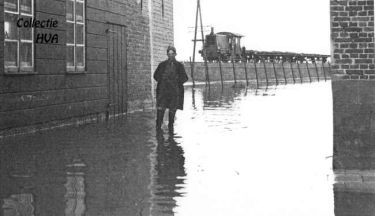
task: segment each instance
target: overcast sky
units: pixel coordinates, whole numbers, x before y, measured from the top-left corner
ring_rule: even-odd
[[[326,54],[330,54],[330,29],[329,0],[221,0],[201,0],[201,6],[204,26],[213,26],[216,32],[227,31],[238,33],[245,36],[242,40],[242,45],[249,49],[267,51],[285,51],[311,53]],[[174,13],[175,47],[176,45],[179,60],[187,60],[192,56],[194,31],[194,26],[195,22],[196,0],[176,0],[174,3]],[[207,27],[205,34],[210,33],[210,28]],[[201,49],[201,43],[198,43],[197,49]],[[200,31],[198,36],[201,37]]]

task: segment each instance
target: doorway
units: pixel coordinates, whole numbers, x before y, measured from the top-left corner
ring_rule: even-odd
[[[128,108],[127,73],[127,55],[126,26],[111,23],[107,23],[108,27],[106,31],[107,35],[107,68],[108,90],[108,105],[107,116],[112,117],[124,114],[126,113]]]

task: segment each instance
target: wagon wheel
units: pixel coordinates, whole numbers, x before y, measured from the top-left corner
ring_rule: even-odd
[[[224,55],[221,55],[221,61],[227,63],[229,59],[228,56]]]

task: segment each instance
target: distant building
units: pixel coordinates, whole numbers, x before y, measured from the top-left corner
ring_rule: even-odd
[[[18,128],[36,128],[83,121],[146,108],[152,106],[153,96],[153,88],[152,73],[157,63],[165,58],[167,45],[173,44],[173,0],[104,0],[100,1],[90,0],[32,0],[28,1],[14,0],[5,0],[0,2],[0,8],[3,12],[0,17],[0,31],[4,32],[0,37],[1,42],[0,63],[0,131],[4,132]]]

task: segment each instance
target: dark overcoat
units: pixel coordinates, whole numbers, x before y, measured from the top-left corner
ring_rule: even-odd
[[[177,86],[176,96],[171,100],[177,100],[175,104],[176,107],[171,107],[167,104],[160,104],[160,103],[165,97],[169,97],[165,90],[166,89],[162,89],[164,85],[163,86],[163,82],[167,82],[163,78],[164,73],[166,73],[167,63],[168,65],[168,60],[167,60],[160,63],[154,73],[154,78],[157,82],[156,95],[157,105],[160,106],[167,108],[174,109],[178,109],[182,110],[183,108],[184,96],[184,89],[183,85],[188,79],[188,77],[185,71],[183,64],[177,61],[173,61],[175,65],[175,71],[177,74],[177,78],[176,82]]]

